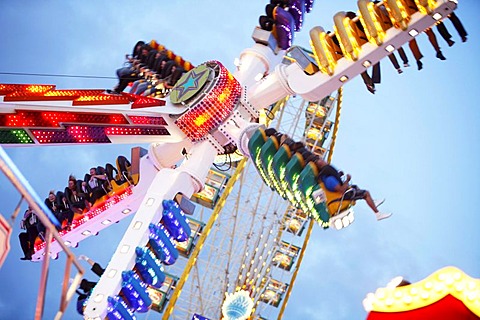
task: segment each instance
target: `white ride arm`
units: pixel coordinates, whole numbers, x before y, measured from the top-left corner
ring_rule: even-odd
[[[280,63],[284,56],[284,50],[276,54],[269,46],[256,43],[252,49],[244,51],[240,57],[239,67],[235,75],[243,85],[249,104],[257,110],[265,108],[288,95],[297,94],[308,101],[317,101],[328,95],[342,86],[348,81],[365,71],[370,66],[378,62],[428,28],[433,26],[439,21],[445,18],[456,9],[456,1],[450,0],[438,0],[429,14],[417,12],[410,16],[403,29],[392,27],[385,32],[385,37],[380,44],[368,42],[361,46],[355,61],[345,58],[338,59],[332,75],[318,71],[311,75],[305,72],[306,66],[301,66],[298,61],[289,65]],[[263,73],[265,77],[252,82],[252,75]],[[305,56],[302,60],[308,63],[308,54],[304,52]],[[340,39],[346,35],[340,33],[336,36]],[[341,12],[335,18],[341,17]]]
[[[149,223],[157,224],[161,220],[163,208],[162,204],[163,200],[172,200],[177,193],[181,193],[188,198],[203,188],[203,183],[217,153],[213,145],[206,140],[193,145],[185,161],[177,169],[164,168],[157,173],[150,186],[138,210],[118,246],[103,275],[90,296],[84,312],[86,319],[102,319],[106,318],[108,305],[107,297],[117,295],[121,289],[122,279],[121,275],[123,271],[130,270],[134,267],[136,255],[135,250],[137,246],[143,247],[149,242]]]

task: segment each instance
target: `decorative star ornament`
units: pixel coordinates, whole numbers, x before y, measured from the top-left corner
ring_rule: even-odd
[[[174,103],[179,103],[185,101],[191,97],[202,88],[208,78],[209,73],[209,69],[205,66],[201,65],[182,76],[173,89],[171,95],[171,101]]]

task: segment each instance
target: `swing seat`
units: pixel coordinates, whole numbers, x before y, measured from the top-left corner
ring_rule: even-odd
[[[264,169],[260,155],[262,147],[267,141],[267,137],[263,128],[259,128],[255,131],[254,131],[248,142],[248,148],[250,156],[262,179],[269,188],[273,189],[273,184],[268,177],[267,173]]]
[[[281,190],[281,194],[284,199],[288,199],[289,201],[293,201],[294,197],[292,193],[289,191],[285,176],[286,176],[286,167],[291,158],[292,154],[290,149],[288,145],[283,144],[279,148],[275,154],[272,161],[272,165],[270,169],[269,174],[271,173],[279,186]]]
[[[354,215],[353,206],[350,206],[349,208],[331,217],[329,221],[330,226],[334,229],[339,230],[348,226],[354,222]]]
[[[272,135],[267,139],[265,143],[261,148],[260,152],[260,156],[262,164],[262,168],[274,189],[285,199],[285,195],[278,181],[277,181],[273,172],[273,159],[278,150],[279,146],[279,142],[276,137]]]
[[[355,200],[348,200],[344,199],[345,195],[350,192],[354,192],[354,189],[349,189],[343,194],[336,192],[332,192],[328,191],[322,183],[327,199],[327,208],[330,214],[330,218],[329,223],[334,229],[339,230],[348,226],[354,221],[354,214],[353,207],[356,203]]]
[[[293,200],[292,204],[305,211],[308,211],[305,204],[302,208],[302,203],[303,203],[300,190],[298,184],[298,179],[302,170],[303,170],[305,166],[305,162],[302,155],[299,153],[295,153],[287,164],[286,169],[285,179],[287,182],[289,192],[293,195]]]

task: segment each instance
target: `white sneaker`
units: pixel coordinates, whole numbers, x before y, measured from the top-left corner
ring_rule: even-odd
[[[79,255],[78,258],[78,260],[82,260],[87,261],[88,259],[88,257],[84,255]]]
[[[375,199],[374,202],[375,206],[378,207],[385,202],[385,199]]]
[[[377,222],[378,221],[388,218],[393,214],[391,213],[383,213],[380,212],[376,213]]]

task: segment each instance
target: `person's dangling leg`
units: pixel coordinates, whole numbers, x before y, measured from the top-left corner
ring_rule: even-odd
[[[397,59],[394,53],[393,52],[389,54],[388,57],[399,74],[401,74],[403,71],[401,69]]]
[[[377,63],[373,65],[372,70],[372,77],[373,83],[380,84],[381,82],[381,75],[380,66],[380,62],[377,62]]]
[[[404,67],[409,67],[408,58],[406,54],[404,49],[401,46],[398,50],[398,52],[402,60]]]
[[[462,42],[466,42],[467,40],[467,36],[468,34],[460,20],[456,15],[454,12],[452,12],[449,17],[450,20],[453,24],[455,29],[456,29],[462,40]]]
[[[423,64],[421,61],[422,57],[423,59],[423,54],[421,53],[417,43],[416,41],[417,40],[413,38],[413,39],[409,41],[409,47],[417,63],[418,69],[419,70],[421,70],[423,68]]]
[[[89,280],[83,279],[82,280],[79,287],[81,289],[86,293],[90,292],[96,286],[97,282],[87,281]]]
[[[436,37],[432,29],[430,28],[429,28],[425,30],[425,32],[427,35],[430,42],[434,48],[436,52],[436,57],[441,60],[446,60],[446,58],[444,57],[439,45]]]
[[[373,94],[375,93],[375,86],[371,78],[365,70],[362,74],[361,72],[361,76],[367,88],[367,90]]]
[[[145,81],[143,79],[139,79],[139,80],[134,81],[132,86],[130,90],[130,94],[131,93],[135,94],[136,91],[138,86],[143,82]]]
[[[20,259],[22,260],[31,260],[30,248],[29,241],[29,237],[27,233],[28,232],[23,232],[19,234],[19,239],[22,251],[23,251],[24,255],[24,257]]]
[[[148,87],[150,84],[151,83],[146,81],[142,83],[137,87],[135,92],[133,92],[137,95],[140,95],[144,93],[148,88]]]
[[[451,46],[455,43],[452,39],[451,41],[452,36],[451,35],[448,31],[445,25],[441,20],[437,25],[437,29],[442,37],[447,43],[450,47]]]
[[[393,214],[389,213],[383,213],[379,211],[369,191],[363,190],[357,190],[357,193],[359,193],[364,196],[363,197],[367,204],[373,211],[374,212],[377,219],[378,220],[382,220],[387,218],[391,216]]]

